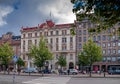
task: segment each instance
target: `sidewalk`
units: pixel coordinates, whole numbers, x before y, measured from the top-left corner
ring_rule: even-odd
[[[84,74],[70,75],[66,75],[52,74],[44,74],[44,77],[48,76],[46,77],[48,77],[52,76],[50,77],[56,77],[54,76],[59,77],[57,76],[66,77],[72,77],[77,78],[120,78],[120,74],[118,75],[110,75],[106,73],[105,76],[105,77],[104,76],[103,72],[102,74],[92,74],[92,76],[90,77],[89,74]],[[29,73],[24,73],[20,73],[20,75],[17,73],[14,74],[18,76],[36,76],[42,77],[42,74],[40,73],[30,73],[31,74],[29,75]],[[6,74],[3,73],[5,72],[0,72],[1,76],[2,75],[8,75],[7,71]],[[13,72],[10,72],[9,76],[10,75],[14,75]]]

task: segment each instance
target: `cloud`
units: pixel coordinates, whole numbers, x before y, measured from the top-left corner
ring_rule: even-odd
[[[47,16],[51,16],[49,15],[51,11],[52,14],[52,19],[54,19],[58,21],[55,23],[69,23],[74,22],[75,18],[75,16],[72,12],[72,5],[69,0],[53,0],[52,3],[47,4],[49,5],[41,4],[38,6],[38,10],[41,14],[42,13]]]
[[[0,26],[2,26],[6,24],[7,24],[7,23],[5,19],[8,15],[9,14],[13,11],[13,8],[9,6],[0,6]]]

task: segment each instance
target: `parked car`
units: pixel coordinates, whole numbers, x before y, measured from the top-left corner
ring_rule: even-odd
[[[78,70],[74,69],[69,69],[69,74],[78,74]],[[61,72],[66,75],[67,73],[68,75],[68,70],[65,70]]]
[[[24,70],[23,68],[23,73],[37,73],[39,71],[35,68],[25,68]]]

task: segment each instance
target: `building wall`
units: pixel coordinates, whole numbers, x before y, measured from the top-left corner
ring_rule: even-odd
[[[71,24],[67,24],[63,25],[64,24],[60,24],[58,25],[54,25],[53,27],[49,27],[49,25],[45,26],[42,28],[39,27],[41,26],[36,27],[32,29],[33,28],[29,29],[31,28],[22,28],[21,31],[21,51],[22,57],[24,60],[25,62],[26,60],[26,67],[34,67],[34,65],[31,65],[29,66],[30,63],[28,62],[29,60],[32,64],[32,60],[30,58],[28,61],[28,58],[27,53],[29,52],[28,47],[29,44],[28,43],[29,40],[31,40],[32,44],[38,45],[41,34],[44,36],[45,40],[47,40],[46,42],[48,46],[48,47],[53,54],[54,55],[54,59],[50,61],[49,62],[49,63],[52,67],[53,68],[55,69],[56,67],[56,65],[58,69],[58,66],[56,64],[60,55],[60,53],[64,53],[65,55],[65,56],[67,63],[67,67],[65,68],[69,68],[69,63],[72,62],[73,62],[75,67],[76,62],[76,56],[75,52],[76,48],[75,46],[76,46],[75,40],[76,40],[75,36],[72,36],[70,33],[70,29],[72,28]],[[63,50],[62,48],[63,44],[64,45],[66,45],[66,49],[65,46]],[[70,43],[70,38],[72,38],[72,40]],[[63,42],[62,43],[62,38],[65,41]],[[73,48],[70,48],[70,46],[71,44]],[[55,40],[58,39],[58,42]],[[58,45],[58,49],[56,48]],[[49,68],[51,68],[50,65]],[[56,33],[58,32],[59,34]],[[31,37],[30,35],[31,32]],[[64,35],[63,33],[64,31]]]
[[[94,65],[99,65],[99,69],[103,69],[102,68],[104,65],[106,70],[107,70],[109,65],[120,65],[120,41],[118,33],[116,33],[114,32],[119,30],[118,29],[119,25],[117,24],[112,28],[108,28],[108,30],[101,32],[97,34],[93,34],[92,38],[94,42],[97,42],[95,43],[99,46],[101,46],[103,53],[103,60],[101,62],[97,62],[92,65],[96,66]],[[81,50],[82,51],[83,44],[89,39],[90,33],[88,31],[89,28],[92,28],[96,25],[91,23],[87,20],[84,21],[78,22],[76,22],[77,27],[76,28],[76,51],[77,55],[76,53],[77,56]],[[86,37],[86,41],[85,39]]]

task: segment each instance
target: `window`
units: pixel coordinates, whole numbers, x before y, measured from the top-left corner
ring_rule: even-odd
[[[23,60],[25,60],[25,55],[23,53]]]
[[[67,33],[67,31],[66,30],[62,30],[62,35],[66,35]]]
[[[78,33],[80,34],[78,35],[82,35],[82,31],[80,29]]]
[[[27,37],[26,36],[26,34],[23,34],[23,38]]]
[[[70,54],[70,60],[73,60],[73,54]]]
[[[109,57],[107,57],[107,61],[110,62],[111,60],[111,58]]]
[[[120,42],[119,41],[118,46],[120,46]]]
[[[112,53],[111,52],[110,48],[109,50],[108,48],[108,54]]]
[[[117,61],[120,62],[120,57],[117,57]]]
[[[120,54],[120,48],[118,51],[118,54]]]
[[[78,26],[79,26],[79,27],[80,29],[82,25],[81,24],[80,22]]]
[[[67,41],[68,40],[64,37],[63,39],[62,37],[62,43],[66,43]]]
[[[25,40],[23,40],[23,44],[25,47]]]
[[[111,39],[111,37],[109,36],[107,38],[109,42]]]
[[[86,30],[85,31],[84,29],[83,34],[86,35]]]
[[[32,46],[30,45],[32,45],[32,40],[28,40],[28,45]]]
[[[81,24],[83,25],[83,28],[86,28],[86,23]]]
[[[104,34],[102,37],[103,42],[104,41],[106,40],[106,36]]]
[[[111,33],[111,31],[109,27],[108,29],[108,33]]]
[[[102,39],[100,38],[102,37],[98,36],[97,39],[99,41]]]
[[[59,49],[59,47],[57,43],[56,45],[56,51],[60,50]]]
[[[28,33],[28,37],[32,37],[32,33]]]
[[[40,36],[42,36],[42,32],[40,32]]]
[[[112,60],[114,63],[116,61],[116,57],[112,57],[111,61]]]
[[[56,55],[56,59],[59,59],[59,57],[57,53]]]
[[[96,36],[93,36],[93,41],[96,41]]]
[[[73,42],[73,37],[70,37],[70,42]]]
[[[56,43],[59,43],[59,38],[56,38]]]
[[[105,42],[104,44],[103,42],[102,47],[104,47],[105,49],[106,45]]]
[[[53,31],[50,31],[51,37],[53,35]]]
[[[83,40],[84,40],[85,43],[86,41],[86,37],[85,36]]]
[[[37,40],[35,38],[35,45],[37,45]]]
[[[66,50],[67,49],[67,45],[65,44],[62,45],[62,50]]]
[[[105,62],[106,61],[106,57],[103,57],[103,62]]]
[[[35,37],[37,37],[37,32],[35,32]]]
[[[59,31],[57,29],[56,34],[57,35],[59,35]]]
[[[115,54],[116,53],[116,49],[113,49],[113,54]]]
[[[106,54],[106,52],[107,51],[103,50],[103,54]]]
[[[82,40],[80,36],[79,38],[79,42],[83,41]]]
[[[28,40],[28,52],[29,50],[30,49],[32,44],[32,40]]]
[[[79,50],[80,49],[82,48],[82,44],[80,43],[78,46]]]
[[[91,25],[93,24],[89,23],[88,24],[88,28],[91,28]]]
[[[51,37],[50,41],[51,45],[53,43],[53,39]]]
[[[48,32],[46,32],[48,31],[44,32],[44,36],[48,36]]]
[[[110,45],[112,44],[108,43],[108,47],[112,46]]]
[[[96,44],[99,46],[101,46],[101,44],[99,43]]]
[[[73,50],[73,45],[74,44],[70,43],[70,50]]]
[[[112,39],[115,40],[117,38],[114,36],[112,36]]]
[[[116,45],[116,43],[114,41],[113,44],[114,48]]]

